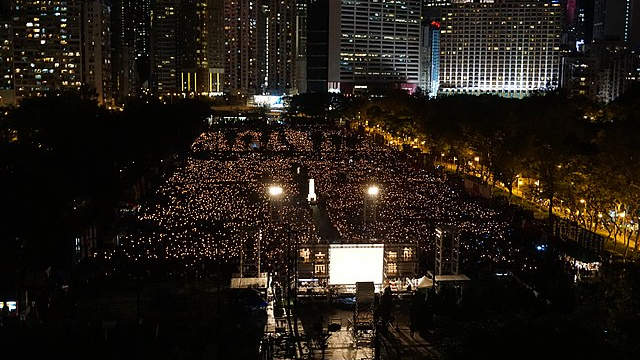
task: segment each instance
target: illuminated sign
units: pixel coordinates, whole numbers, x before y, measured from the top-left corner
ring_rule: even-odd
[[[255,95],[254,98],[254,102],[256,106],[266,106],[270,108],[282,108],[284,107],[283,96],[260,95]]]
[[[4,302],[0,301],[0,309],[4,309],[5,305],[8,307],[9,312],[13,312],[17,310],[17,302],[15,301],[8,301]]]

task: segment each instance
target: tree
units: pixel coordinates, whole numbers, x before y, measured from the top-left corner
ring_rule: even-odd
[[[543,196],[547,199],[549,226],[553,228],[553,205],[555,196],[565,184],[567,174],[570,168],[570,164],[574,162],[573,152],[581,141],[581,123],[578,122],[579,116],[568,100],[558,93],[549,93],[524,99],[521,108],[521,115],[529,125],[526,130],[533,134],[533,149],[530,161],[530,168],[533,175],[540,180]]]

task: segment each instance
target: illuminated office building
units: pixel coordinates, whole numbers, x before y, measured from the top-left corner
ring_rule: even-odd
[[[237,96],[250,96],[260,94],[278,95],[296,93],[305,74],[297,70],[304,63],[305,21],[301,16],[305,14],[306,0],[249,0],[245,1],[227,0],[157,0],[153,7],[153,59],[154,89],[159,96],[209,96],[227,93]]]
[[[177,12],[179,4],[177,0],[156,0],[152,10],[152,54],[151,58],[152,76],[152,88],[155,93],[160,96],[170,96],[179,92],[177,69]]]
[[[568,94],[585,96],[594,101],[606,103],[616,99],[628,89],[632,82],[637,81],[637,66],[634,66],[634,61],[639,44],[637,25],[640,21],[640,6],[629,0],[612,1],[594,0],[578,0],[576,4],[576,22],[583,40],[579,41],[579,53],[574,56],[565,57],[563,69],[563,86]]]
[[[421,76],[421,0],[331,0],[329,9],[328,82],[329,91],[356,92],[364,92],[369,93],[388,88],[402,89],[412,92],[418,87]]]
[[[297,26],[304,25],[304,23],[298,23],[299,19],[296,15],[296,0],[263,0],[261,12],[258,19],[259,29],[258,33],[260,42],[258,46],[261,51],[258,70],[261,76],[261,84],[260,93],[267,95],[275,95],[290,94],[296,87],[296,63],[298,56],[296,47],[299,34]]]
[[[195,0],[182,0],[179,6],[177,27],[178,26],[180,37],[177,41],[177,63],[176,63],[179,75],[179,89],[181,93],[189,94],[191,96],[212,92],[212,87],[209,74],[208,53],[208,14],[209,10],[207,1]]]
[[[444,94],[468,93],[473,94],[489,93],[509,97],[522,97],[534,91],[553,89],[559,87],[560,75],[560,39],[563,21],[560,3],[552,1],[517,0],[497,0],[493,2],[469,2],[455,3],[442,7],[442,15],[440,36],[440,76],[439,93]]]
[[[224,29],[224,0],[159,0],[154,3],[153,10],[152,42],[154,91],[160,96],[207,96],[220,93],[224,90],[224,50],[226,35]]]
[[[127,97],[137,95],[150,87],[151,73],[151,24],[152,16],[151,0],[113,0],[112,11],[112,46],[114,50],[112,54],[113,72],[113,85],[118,102],[123,102]]]
[[[225,45],[224,18],[224,0],[210,0],[208,18],[209,23],[208,40],[208,46],[207,48],[208,54],[209,74],[211,87],[211,91],[215,94],[222,93],[224,89]]]
[[[112,85],[111,40],[111,16],[110,9],[103,0],[87,0],[83,2],[82,24],[83,38],[83,83],[90,89],[96,92],[99,105],[112,106]]]
[[[252,95],[260,92],[260,88],[264,82],[264,78],[260,78],[259,64],[260,52],[259,25],[258,27],[260,9],[258,1],[252,0],[237,1],[225,0],[224,9],[224,30],[226,38],[225,45],[225,90],[234,95]]]
[[[80,2],[71,0],[53,0],[49,1],[29,0],[14,0],[13,4],[14,52],[14,85],[17,98],[42,95],[47,92],[71,89],[79,89],[82,83],[82,73],[81,12]]]
[[[14,72],[13,67],[13,31],[12,24],[8,17],[6,17],[4,13],[0,13],[0,106],[10,105],[15,102],[15,95],[13,83],[13,76]]]
[[[424,45],[422,49],[423,53],[422,57],[423,59],[423,68],[421,84],[425,84],[423,88],[430,98],[436,97],[438,93],[439,89],[440,55],[440,29],[441,25],[439,21],[434,19],[427,19],[423,28]]]

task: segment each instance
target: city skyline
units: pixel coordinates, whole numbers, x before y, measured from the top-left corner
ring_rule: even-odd
[[[13,0],[0,8],[1,73],[0,105],[15,104],[22,98],[71,89],[95,92],[99,103],[108,107],[120,106],[128,97],[146,94],[165,98],[231,95],[252,103],[254,95],[287,96],[310,92],[339,92],[351,95],[377,93],[386,89],[401,89],[410,93],[420,89],[431,97],[460,93],[523,97],[533,92],[565,88],[570,94],[582,95],[601,102],[609,102],[624,92],[639,74],[638,31],[634,26],[639,20],[640,7],[629,1],[617,3],[600,0],[498,0],[494,1],[364,0],[253,0],[240,2],[227,0],[160,0],[155,2],[122,0],[57,0],[43,4],[34,0]]]

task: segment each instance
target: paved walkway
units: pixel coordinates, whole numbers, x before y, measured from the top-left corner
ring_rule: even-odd
[[[302,313],[297,325],[299,340],[299,345],[287,325],[286,317],[276,318],[273,313],[273,308],[271,304],[267,310],[268,318],[265,333],[275,339],[274,360],[297,359],[356,360],[365,359],[375,359],[375,354],[372,338],[369,344],[362,344],[358,345],[351,324],[353,310],[324,307],[313,307]],[[433,348],[429,342],[416,333],[412,334],[409,327],[408,317],[404,312],[404,307],[397,307],[396,312],[397,325],[390,326],[385,335],[382,330],[379,335],[379,360],[430,360],[439,358],[438,352]],[[340,330],[333,332],[327,332],[329,324],[340,324]],[[318,335],[317,328],[321,320],[324,338]],[[324,352],[321,345],[322,339],[326,340]],[[308,335],[316,334],[313,339],[309,339]]]

